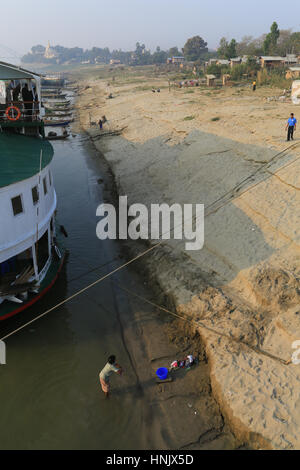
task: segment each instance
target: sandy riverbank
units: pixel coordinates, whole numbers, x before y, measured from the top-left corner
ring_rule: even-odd
[[[115,286],[116,306],[120,306],[118,310],[118,320],[121,331],[121,340],[124,346],[128,360],[122,380],[114,380],[112,387],[112,402],[121,398],[129,398],[137,401],[137,408],[141,411],[140,422],[140,442],[144,449],[194,449],[201,450],[208,449],[221,450],[246,449],[247,444],[234,436],[224,419],[218,404],[212,395],[209,370],[207,359],[199,333],[188,328],[180,321],[175,321],[168,315],[161,312],[156,308],[131,294],[136,294],[142,298],[157,302],[156,295],[151,296],[154,290],[153,282],[149,283],[147,273],[140,270],[136,271],[136,267],[129,270],[122,270],[117,277]],[[174,381],[156,385],[155,374],[157,368],[163,366],[168,367],[174,359],[181,359],[191,352],[197,360],[197,365],[189,370],[178,370],[170,375]],[[97,181],[104,189],[104,200],[112,204],[117,196],[115,184],[107,163],[101,154],[99,160],[102,178]],[[122,251],[126,258],[126,248],[123,244]],[[79,130],[79,123],[75,121],[74,126]],[[123,366],[124,356],[121,361]]]
[[[233,426],[238,437],[259,448],[299,449],[300,401],[299,391],[300,379],[299,366],[288,364],[292,354],[292,342],[300,338],[299,302],[299,162],[296,148],[277,154],[288,146],[284,141],[284,122],[291,109],[290,103],[268,101],[267,98],[279,94],[279,90],[261,89],[254,95],[249,89],[208,90],[204,89],[178,89],[168,92],[164,78],[152,79],[151,84],[161,88],[161,93],[151,93],[140,76],[139,81],[124,84],[115,80],[113,87],[107,85],[107,80],[90,80],[82,84],[78,108],[81,124],[90,134],[96,146],[103,152],[114,173],[119,193],[128,195],[129,203],[204,203],[207,208],[204,249],[199,252],[186,252],[182,243],[170,241],[144,260],[144,266],[178,311],[202,324],[194,328],[201,334],[208,359],[213,393],[223,413]],[[103,115],[109,119],[106,129],[124,129],[121,136],[100,137],[98,128],[89,124]],[[113,93],[114,99],[105,99],[108,92]]]

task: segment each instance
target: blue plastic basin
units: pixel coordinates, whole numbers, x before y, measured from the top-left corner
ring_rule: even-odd
[[[163,380],[167,379],[168,375],[168,369],[166,368],[159,368],[156,372],[157,377],[161,380]]]

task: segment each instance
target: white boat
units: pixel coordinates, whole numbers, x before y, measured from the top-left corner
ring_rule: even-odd
[[[14,65],[3,62],[0,62],[0,128],[3,130],[11,129],[19,133],[36,136],[40,135],[44,136],[44,128],[42,116],[41,93],[41,76],[35,73]]]
[[[53,149],[50,143],[44,140],[35,138],[2,133],[0,137],[0,218],[1,222],[0,237],[0,321],[17,314],[34,303],[52,287],[62,266],[64,256],[64,252],[57,240],[55,217],[57,201],[51,169],[53,154]]]
[[[34,122],[25,120],[22,115],[17,121],[19,126],[7,128],[4,122],[4,131],[0,133],[0,321],[17,314],[29,307],[40,299],[53,285],[62,267],[65,255],[56,228],[55,216],[57,200],[51,168],[54,152],[51,144],[36,135]],[[7,77],[7,66],[4,72]],[[23,129],[27,135],[22,135]]]

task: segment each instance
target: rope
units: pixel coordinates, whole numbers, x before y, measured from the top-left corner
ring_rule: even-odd
[[[111,280],[117,284],[120,289],[124,291],[128,294],[139,299],[144,302],[149,304],[154,307],[158,308],[160,310],[186,322],[188,322],[194,325],[205,329],[215,334],[223,337],[232,341],[236,343],[241,344],[249,348],[255,352],[266,356],[282,363],[286,365],[290,364],[290,361],[287,361],[264,350],[260,349],[245,342],[232,336],[228,335],[217,330],[204,324],[203,322],[194,320],[180,315],[143,297],[128,289],[119,284],[116,280]]]
[[[107,274],[103,276],[99,279],[88,285],[54,306],[23,325],[5,336],[0,339],[2,341],[3,341],[19,331],[23,329],[39,319],[50,313],[56,309],[62,306],[71,300],[77,297],[114,274],[119,271],[123,269],[124,267],[128,266],[146,254],[152,251],[159,245],[163,243],[163,240],[161,242],[151,247],[147,250],[138,255],[122,265]]]
[[[154,245],[128,261],[117,268],[111,271],[97,280],[78,291],[53,307],[44,312],[25,324],[6,335],[0,339],[2,342],[6,339],[20,331],[39,319],[45,316],[88,290],[110,277],[117,272],[125,268],[163,244],[165,240],[161,240],[161,241],[155,244]],[[296,143],[288,147],[274,156],[272,159],[273,160],[278,156],[288,150],[295,147],[300,143]],[[262,181],[260,181],[235,197],[233,199],[237,198],[254,187]],[[291,164],[300,158],[300,154],[293,162],[289,162],[284,166],[280,168],[280,170]],[[207,216],[219,209],[228,203],[227,200],[224,204],[206,215]],[[171,230],[162,235],[162,236],[175,230],[175,226]],[[269,174],[263,181],[273,176]],[[215,202],[207,207],[210,207],[219,201],[217,199]],[[285,363],[287,362],[279,358],[277,359]],[[200,325],[204,328],[210,329],[204,325]],[[216,334],[225,335],[222,333],[216,332]],[[246,342],[244,344],[249,347]],[[244,180],[245,182],[249,177]],[[161,308],[166,311],[162,306]],[[266,355],[270,354],[265,352]],[[227,193],[222,197],[225,197]],[[230,336],[229,338],[233,340]],[[241,182],[239,185],[243,183]],[[156,307],[160,308],[159,306]]]

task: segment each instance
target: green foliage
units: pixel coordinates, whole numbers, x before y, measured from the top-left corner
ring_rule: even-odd
[[[214,57],[229,59],[237,56],[248,55],[252,56],[267,55],[273,55],[300,54],[300,32],[296,32],[292,33],[291,30],[280,30],[277,23],[273,22],[269,33],[256,39],[250,36],[244,36],[238,44],[234,38],[229,43],[225,37],[221,38],[219,47],[217,53],[208,51],[207,44],[200,36],[195,36],[187,40],[182,52],[175,46],[166,51],[162,51],[158,45],[154,54],[147,50],[145,44],[137,43],[134,51],[110,50],[106,47],[104,48],[94,47],[88,50],[77,47],[71,48],[67,48],[57,45],[52,48],[56,53],[57,57],[47,60],[44,56],[46,48],[40,44],[32,47],[31,52],[22,58],[23,63],[37,63],[49,65],[71,64],[71,66],[83,62],[88,62],[91,64],[108,64],[111,59],[120,60],[121,63],[127,65],[143,65],[160,64],[164,63],[168,57],[184,55],[187,59],[195,62],[199,64]],[[212,69],[208,72],[219,76],[229,70],[221,69]],[[257,64],[251,63],[252,70],[257,70]]]
[[[228,53],[229,57],[227,57],[228,59],[236,57],[237,55],[236,49],[237,43],[235,39],[232,39],[228,47]]]
[[[32,54],[44,54],[46,50],[46,48],[45,47],[41,45],[36,45],[38,46],[33,46],[31,50]]]
[[[229,44],[225,37],[224,37],[222,38],[221,38],[218,50],[218,54],[219,58],[225,59],[229,59],[228,60],[237,56],[237,43],[235,39],[232,39]]]
[[[277,23],[273,22],[270,33],[259,38],[255,39],[250,36],[245,36],[237,45],[237,55],[249,55],[253,56],[266,55],[277,55],[284,56],[287,54],[300,54],[300,32],[296,32],[292,33],[291,30],[279,30]]]
[[[228,46],[228,42],[225,37],[222,37],[219,44],[219,47],[217,51],[218,55],[219,58],[224,59],[226,58]]]
[[[261,64],[257,63],[257,59],[255,57],[249,56],[247,59],[246,65],[247,67],[247,72],[250,73],[254,71],[258,71],[260,69],[260,65]]]
[[[283,88],[290,88],[291,84],[292,84],[292,80],[287,80],[285,77],[286,73],[284,68],[280,68],[282,69],[275,69],[270,72],[265,69],[259,71],[257,76],[259,85],[263,85],[273,87],[285,89]]]
[[[188,60],[195,61],[201,58],[204,54],[208,52],[207,44],[208,43],[204,41],[204,39],[199,36],[195,36],[189,39],[188,39],[183,49],[184,57]]]
[[[237,44],[237,48],[236,46],[238,56],[248,55],[253,56],[258,56],[263,54],[263,43],[264,39],[263,37],[255,39],[251,36],[244,36],[241,41]]]
[[[238,64],[233,67],[231,71],[231,79],[235,81],[238,80],[240,80],[244,74],[248,74],[249,72],[249,70],[247,64]]]
[[[208,66],[206,70],[207,74],[210,74],[215,75],[218,77],[219,77],[223,74],[229,74],[231,73],[231,69],[229,66],[225,66],[214,64],[212,64]]]
[[[271,27],[270,33],[268,33],[263,44],[264,53],[265,55],[276,52],[276,48],[278,40],[280,36],[280,31],[277,23],[275,22],[274,21]]]
[[[170,48],[168,53],[168,57],[180,56],[181,54],[178,49],[179,48],[175,46],[175,47]]]
[[[168,52],[161,50],[159,46],[158,45],[156,51],[152,56],[152,63],[157,64],[167,63],[166,62],[166,61],[168,57]]]

